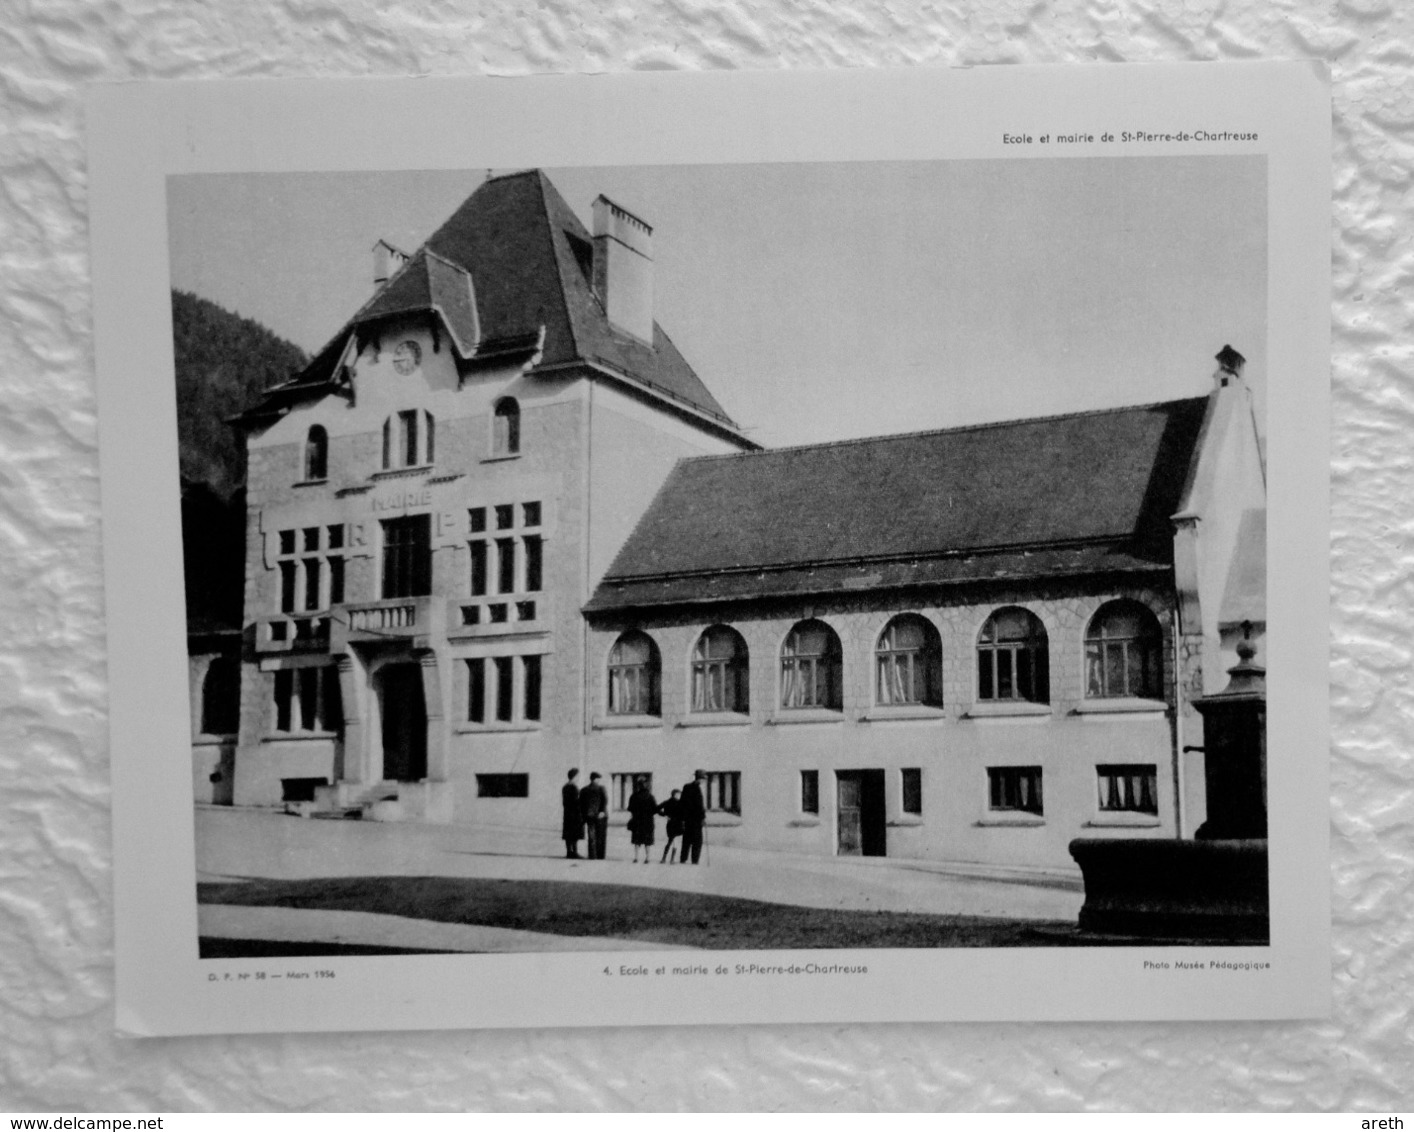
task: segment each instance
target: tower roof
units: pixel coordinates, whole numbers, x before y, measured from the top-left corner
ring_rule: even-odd
[[[340,380],[339,370],[351,333],[388,318],[426,311],[439,317],[464,358],[484,357],[538,343],[543,328],[540,369],[587,362],[640,395],[707,420],[739,437],[738,428],[655,321],[651,346],[613,327],[592,287],[592,237],[546,176],[537,169],[488,179],[482,183],[292,380],[273,388],[245,417],[254,420],[278,414],[287,404],[329,389]]]

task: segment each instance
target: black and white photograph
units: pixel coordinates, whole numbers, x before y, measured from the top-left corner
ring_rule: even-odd
[[[200,942],[202,957],[444,952],[1004,947],[1266,943],[1264,360],[1267,246],[1265,158],[1203,156],[172,177],[168,197],[192,705]]]
[[[1298,313],[1319,307],[1319,270],[1291,233],[1320,230],[1316,194],[1292,189],[1307,137],[1250,145],[1242,83],[1192,94],[1213,131],[1178,146],[1104,131],[1108,102],[1047,72],[1022,70],[1008,102],[977,98],[995,76],[894,77],[541,84],[347,87],[340,129],[324,129],[328,89],[306,91],[272,117],[262,85],[173,105],[149,168],[133,150],[112,159],[146,186],[120,240],[115,196],[99,196],[99,337],[141,395],[105,401],[105,500],[114,650],[143,662],[115,667],[115,785],[124,1027],[132,1032],[855,1019],[1283,1016],[1311,997],[1302,973],[1326,929],[1295,878],[1321,869],[1316,682],[1324,671],[1320,624],[1291,616],[1294,595],[1319,592],[1320,513],[1294,521],[1293,495],[1324,482],[1324,466],[1291,455],[1324,398]],[[1114,81],[1151,118],[1188,88],[1162,69]],[[1011,126],[1054,87],[1080,133]],[[774,134],[714,134],[726,106],[769,107]],[[121,426],[141,412],[167,430],[142,447]],[[166,516],[140,546],[125,515]],[[436,141],[454,121],[467,129],[445,153]],[[1298,88],[1295,70],[1251,76]]]

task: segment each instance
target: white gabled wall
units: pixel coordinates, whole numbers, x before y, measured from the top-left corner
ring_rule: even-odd
[[[1229,381],[1214,388],[1200,435],[1197,459],[1175,521],[1175,569],[1184,637],[1202,637],[1203,688],[1208,692],[1220,691],[1227,679],[1222,666],[1218,620],[1225,590],[1238,549],[1243,517],[1248,511],[1266,508],[1265,480],[1250,390],[1241,376],[1226,375]]]
[[[742,450],[743,445],[733,443],[620,392],[600,380],[583,383],[587,424],[589,529],[590,533],[586,601],[600,581],[678,460],[694,456],[724,454]]]

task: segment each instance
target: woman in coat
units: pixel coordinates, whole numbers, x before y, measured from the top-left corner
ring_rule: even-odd
[[[649,790],[646,778],[640,777],[635,780],[635,788],[628,801],[630,818],[628,825],[634,852],[633,862],[638,863],[640,846],[643,847],[643,863],[648,864],[651,858],[651,848],[655,840],[655,817],[658,804]]]
[[[580,789],[577,784],[578,769],[569,769],[566,783],[562,786],[562,835],[566,848],[566,858],[579,859],[578,842],[584,837],[584,825],[581,812]]]

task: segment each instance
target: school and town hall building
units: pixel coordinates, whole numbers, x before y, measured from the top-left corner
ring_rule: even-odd
[[[1065,868],[1076,836],[1191,836],[1204,817],[1202,723],[1193,698],[1223,688],[1239,637],[1264,638],[1265,482],[1259,439],[1240,354],[1225,346],[1206,397],[764,452],[743,434],[654,320],[652,229],[602,196],[588,231],[541,172],[490,178],[411,256],[379,243],[374,294],[303,371],[243,413],[248,459],[244,624],[239,637],[192,637],[193,777],[198,801],[415,821],[559,828],[561,786],[570,767],[601,772],[620,811],[637,774],[661,797],[705,769],[711,840],[781,850]]]

